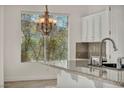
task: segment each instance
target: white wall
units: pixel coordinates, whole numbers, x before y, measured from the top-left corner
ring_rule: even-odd
[[[122,16],[116,18],[119,18],[118,29],[117,28],[118,36],[118,42],[117,40],[118,44],[118,48],[120,49],[119,52],[120,50],[120,55],[118,56],[124,57],[124,40],[123,42],[124,38],[124,19],[123,21],[124,15],[124,6],[118,6],[118,9],[120,9],[119,14]],[[117,9],[117,11],[118,11],[118,10]],[[117,12],[116,13],[117,15]]]
[[[4,37],[3,31],[3,27],[4,29],[3,24],[3,20],[4,22],[3,17],[3,13],[4,7],[2,6],[0,6],[0,87],[3,87],[4,85],[3,81],[4,83],[3,75],[3,60],[4,62],[3,58],[4,60],[3,56],[4,58],[3,53],[3,35]]]
[[[56,77],[56,75],[53,69],[50,68],[42,65],[38,63],[21,63],[20,59],[21,57],[21,38],[20,34],[21,26],[21,19],[20,21],[21,15],[21,11],[41,11],[43,10],[44,12],[44,7],[42,6],[5,6],[5,14],[4,18],[5,22],[5,36],[4,40],[5,44],[4,50],[5,52],[5,61],[4,68],[5,76],[4,74],[5,80],[5,81],[9,81],[26,80],[43,79],[57,78]],[[69,16],[69,39],[70,43],[69,44],[69,59],[75,59],[75,49],[76,42],[81,40],[81,32],[80,17],[85,15],[87,10],[87,6],[49,6],[49,11],[51,12],[58,13],[62,13],[66,14],[66,12]]]
[[[118,6],[111,6],[112,10],[111,8],[111,25],[112,33],[111,38],[114,39],[115,42],[117,46],[118,50],[117,52],[113,53],[112,52],[113,61],[116,61],[117,59],[117,57],[124,57],[124,42],[123,44],[124,40],[123,42],[124,36],[124,19],[123,21],[124,17],[124,6],[122,5]]]

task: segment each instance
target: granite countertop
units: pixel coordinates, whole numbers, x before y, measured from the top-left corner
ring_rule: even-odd
[[[84,76],[88,78],[96,80],[100,80],[100,81],[109,83],[122,87],[124,87],[124,70],[110,69],[112,68],[100,67],[92,66],[88,65],[88,61],[86,60],[70,60],[66,61],[55,61],[41,62],[42,64],[52,67],[59,69],[64,70],[68,72],[73,73],[75,74]]]

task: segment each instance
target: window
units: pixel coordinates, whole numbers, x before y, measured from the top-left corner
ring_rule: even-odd
[[[43,61],[44,59],[44,39],[41,33],[36,30],[36,23],[34,21],[40,17],[41,13],[31,12],[22,12],[21,15],[21,27],[22,35],[21,52],[21,62],[32,62]],[[52,31],[51,35],[47,38],[47,46],[46,50],[47,58],[48,61],[57,60],[67,60],[68,56],[67,53],[68,55],[68,16],[64,15],[56,14],[52,14],[55,19],[57,20],[56,29]]]

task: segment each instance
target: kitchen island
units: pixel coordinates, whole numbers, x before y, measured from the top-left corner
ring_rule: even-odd
[[[81,88],[85,87],[87,88],[90,87],[88,88],[96,87],[100,88],[107,87],[111,87],[109,88],[114,87],[118,88],[120,87],[124,87],[124,70],[122,70],[124,69],[120,70],[104,67],[100,67],[92,66],[88,65],[88,61],[86,60],[71,60],[67,61],[56,61],[40,62],[44,65],[45,65],[58,69],[57,72],[58,72],[57,75],[57,87],[65,87],[63,88],[70,87],[83,87]]]

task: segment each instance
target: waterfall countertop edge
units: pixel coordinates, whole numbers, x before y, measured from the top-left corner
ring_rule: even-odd
[[[66,60],[68,61],[64,60],[65,61],[61,60],[59,61],[53,61],[41,62],[37,62],[39,63],[61,70],[67,71],[67,72],[83,76],[93,80],[98,80],[104,82],[110,83],[111,84],[116,85],[120,87],[124,87],[124,70],[120,70],[104,67],[100,67],[92,66],[88,65],[88,61],[86,60]]]

